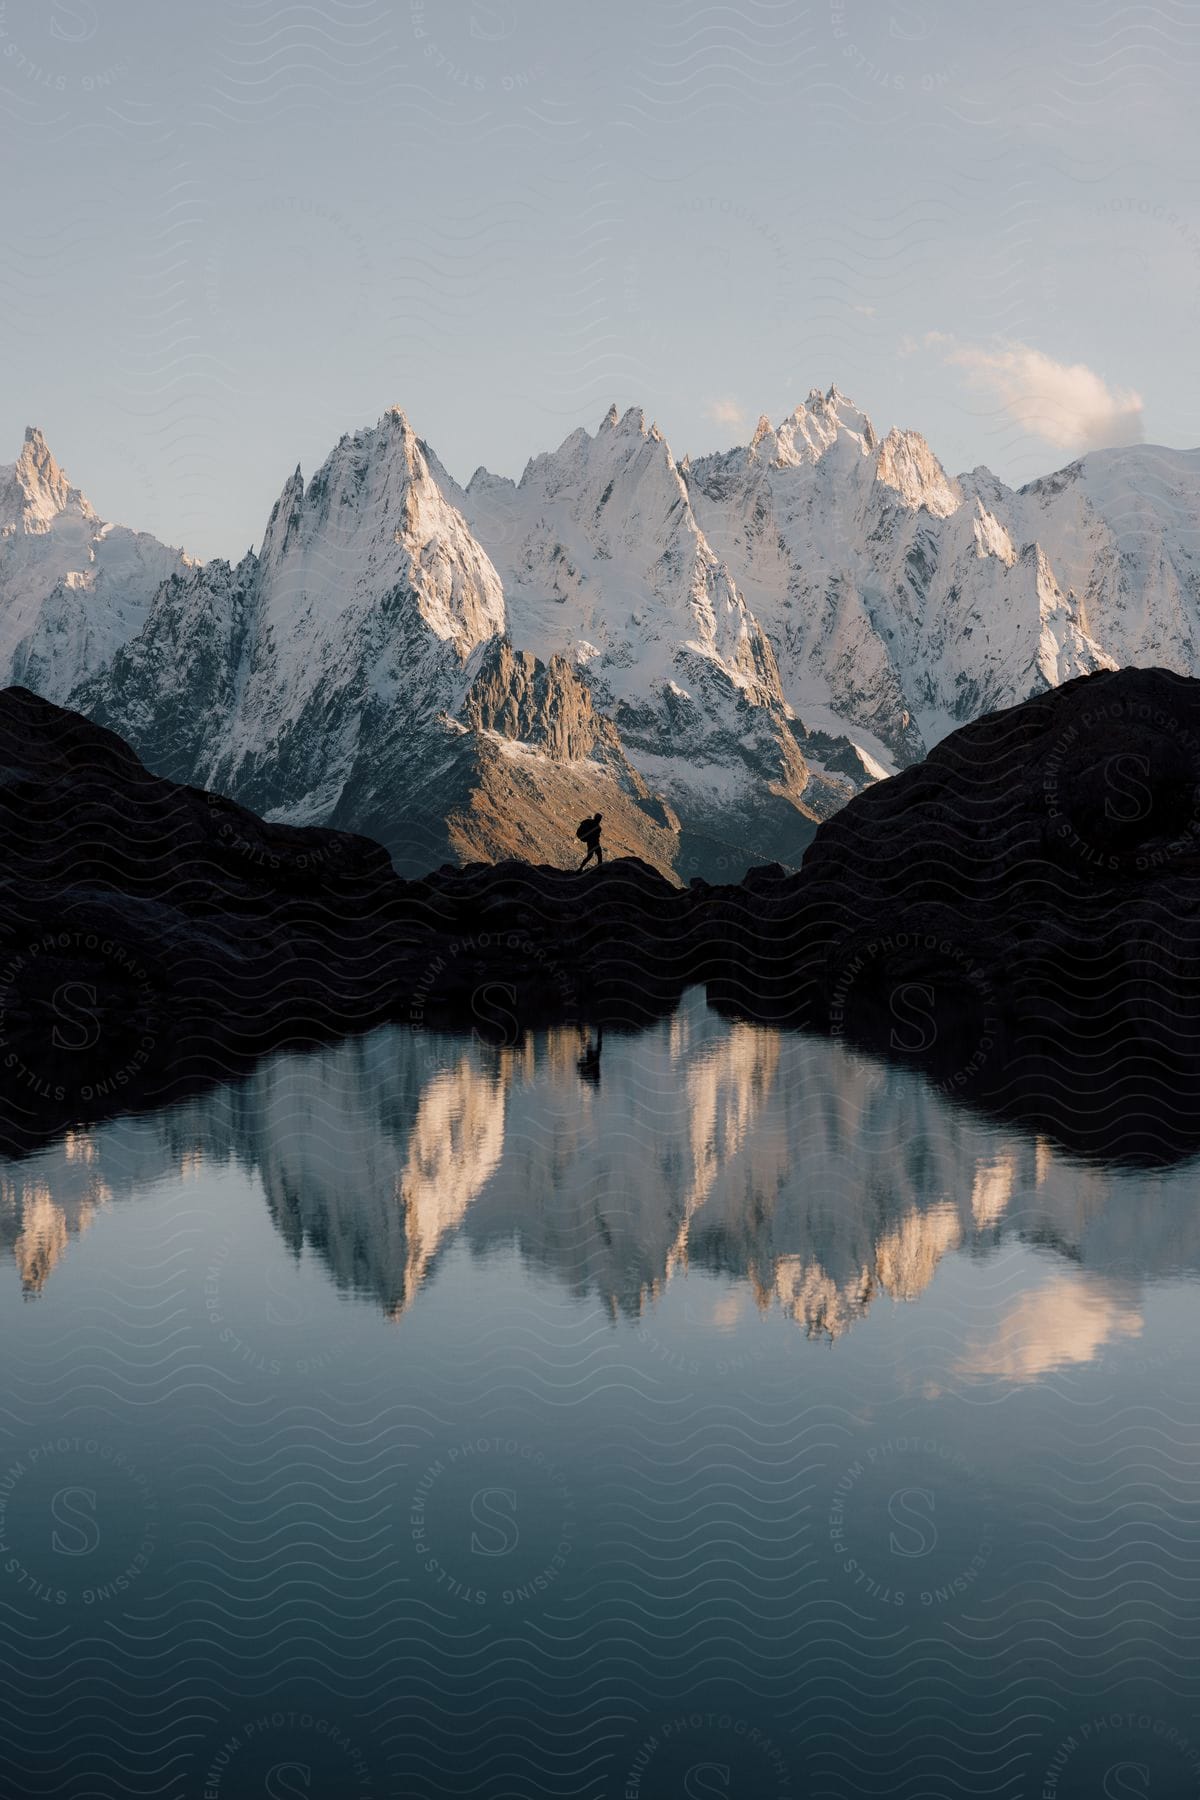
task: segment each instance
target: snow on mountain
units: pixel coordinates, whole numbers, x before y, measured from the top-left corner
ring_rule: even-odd
[[[518,485],[474,478],[461,504],[480,541],[496,543],[504,574],[510,628],[518,641],[536,643],[586,666],[592,692],[632,734],[648,731],[659,748],[665,687],[678,676],[722,680],[757,706],[782,702],[774,658],[766,639],[696,525],[683,481],[656,425],[647,430],[642,412],[631,409],[619,421],[613,408],[594,437],[580,428],[557,451],[532,460]]]
[[[1200,449],[1187,452],[1140,445],[1094,452],[1059,472],[1029,484],[1007,502],[1025,537],[1041,547],[1060,587],[1071,597],[1090,631],[1119,666],[1153,661],[1194,674],[1200,670]]]
[[[362,757],[378,757],[385,740],[392,751],[463,700],[471,654],[504,630],[504,599],[498,575],[462,520],[437,489],[406,417],[395,407],[374,428],[344,437],[305,489],[298,470],[285,486],[268,523],[252,591],[241,678],[227,733],[205,774],[209,785],[241,795],[249,805],[297,821],[331,813]]]
[[[951,478],[918,432],[891,430],[881,440],[867,415],[833,387],[814,391],[776,426],[764,417],[747,445],[678,464],[659,430],[633,408],[531,460],[517,483],[480,469],[462,489],[395,407],[374,426],[343,437],[307,485],[298,469],[284,485],[256,555],[201,565],[147,536],[101,522],[31,428],[17,463],[0,470],[0,671],[117,729],[161,773],[221,790],[274,817],[368,831],[385,841],[406,873],[446,860],[516,854],[570,861],[577,818],[601,809],[609,847],[685,873],[737,876],[753,860],[797,861],[818,820],[865,783],[917,758],[958,723],[1095,668],[1150,661],[1200,674],[1200,455],[1141,445],[1095,453],[1015,493],[984,468]]]
[[[68,508],[91,525],[99,522],[87,499],[71,485],[51,454],[40,429],[27,426],[22,452],[16,463],[0,469],[0,534],[45,535]]]
[[[785,695],[807,720],[868,732],[866,748],[906,764],[963,721],[1108,662],[1036,547],[961,482],[951,480],[919,433],[892,431],[881,442],[863,414],[835,389],[813,392],[777,430],[762,420],[750,445],[689,464],[687,479],[697,520],[717,552],[728,563],[776,647]],[[992,477],[987,496],[993,506],[1014,496]],[[1007,507],[1013,525],[1020,523],[1020,510]]]
[[[64,701],[87,674],[106,665],[117,650],[140,631],[154,595],[165,578],[190,567],[189,559],[146,534],[102,522],[82,493],[70,484],[37,428],[28,427],[18,461],[0,468],[0,680],[22,682],[55,701]]]
[[[532,459],[518,484],[478,471],[464,492],[434,460],[434,471],[502,572],[511,637],[571,660],[586,680],[596,705],[614,721],[630,759],[652,787],[666,796],[692,837],[707,840],[706,865],[721,867],[723,856],[798,859],[817,819],[840,804],[868,774],[848,742],[813,741],[786,701],[770,640],[696,522],[685,481],[660,431],[636,408],[619,417],[613,407],[593,436],[579,428],[554,452]]]
[[[304,823],[345,815],[348,791],[365,797],[391,781],[397,816],[419,765],[418,746],[445,731],[440,717],[463,703],[469,683],[471,658],[504,630],[504,598],[495,570],[436,486],[404,413],[393,407],[375,427],[343,437],[307,487],[299,469],[287,480],[270,516],[259,553],[233,569],[221,561],[161,586],[142,632],[83,691],[84,708],[146,748],[154,767],[233,795],[272,817]]]
[[[126,736],[150,769],[170,780],[205,786],[233,723],[245,681],[254,593],[260,563],[251,551],[235,567],[220,559],[172,575],[159,587],[140,632],[75,687],[71,701],[80,711]]]
[[[234,568],[221,560],[174,577],[160,587],[140,633],[77,690],[76,701],[91,716],[128,736],[155,770],[232,795],[271,817],[298,823],[323,821],[378,836],[407,873],[420,873],[453,855],[578,855],[573,826],[586,811],[604,811],[611,846],[671,867],[678,844],[677,822],[629,765],[612,724],[593,714],[588,691],[568,665],[510,653],[501,580],[460,514],[446,498],[403,412],[394,407],[374,427],[343,438],[307,486],[297,469],[272,509],[260,551]]]

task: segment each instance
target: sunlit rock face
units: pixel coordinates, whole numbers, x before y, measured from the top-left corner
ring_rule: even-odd
[[[719,1332],[757,1313],[782,1317],[807,1336],[839,1339],[874,1306],[919,1305],[948,1257],[992,1257],[1026,1244],[1045,1262],[1040,1278],[968,1331],[956,1374],[1021,1382],[1089,1360],[1140,1333],[1143,1284],[1200,1266],[1200,1233],[1188,1178],[1087,1170],[1062,1158],[1043,1140],[1002,1134],[937,1096],[919,1080],[824,1042],[724,1021],[693,991],[673,1017],[636,1036],[562,1029],[529,1034],[514,1047],[386,1029],[317,1052],[268,1058],[248,1079],[155,1115],[110,1121],[0,1171],[0,1238],[23,1292],[37,1298],[88,1227],[103,1232],[103,1213],[166,1177],[192,1178],[233,1165],[254,1171],[275,1227],[293,1255],[313,1257],[341,1291],[365,1296],[396,1321],[415,1306],[456,1243],[481,1256],[512,1251],[614,1320],[651,1320],[670,1289],[717,1282],[697,1313]]]

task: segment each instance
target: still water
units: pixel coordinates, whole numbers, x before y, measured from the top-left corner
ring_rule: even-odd
[[[542,1031],[513,1048],[399,1028],[262,1063],[251,1077],[153,1115],[109,1121],[1,1168],[0,1794],[242,1800],[248,1796],[676,1797],[1186,1795],[1200,1791],[1200,1394],[1195,1375],[1200,1228],[1194,1173],[1102,1170],[947,1104],[919,1078],[828,1042],[723,1020],[694,992],[673,1017],[638,1035]]]

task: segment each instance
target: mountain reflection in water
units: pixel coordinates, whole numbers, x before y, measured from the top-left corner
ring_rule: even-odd
[[[389,1027],[321,1049],[284,1054],[154,1114],[108,1119],[0,1166],[0,1352],[0,1616],[5,1792],[72,1800],[225,1800],[283,1791],[413,1800],[823,1795],[832,1800],[989,1794],[1004,1800],[1193,1791],[1200,1606],[1192,1547],[1200,1511],[1193,1288],[1200,1246],[1190,1169],[1107,1169],[947,1101],[920,1074],[833,1043],[725,1018],[692,991],[673,1016],[635,1034],[600,1025],[531,1032],[514,1045]]]
[[[806,1335],[836,1340],[879,1300],[919,1302],[948,1253],[982,1258],[1013,1237],[1051,1253],[1043,1284],[1021,1292],[978,1342],[967,1331],[959,1369],[1022,1380],[1093,1357],[1107,1343],[1139,1335],[1144,1284],[1200,1267],[1200,1230],[1189,1169],[1153,1173],[1079,1166],[1049,1146],[950,1106],[920,1079],[829,1042],[723,1019],[693,990],[672,1017],[636,1035],[594,1036],[569,1027],[530,1033],[514,1048],[390,1027],[327,1048],[268,1058],[250,1076],[149,1116],[110,1120],[0,1169],[0,1238],[29,1297],[40,1295],[77,1239],[108,1209],[153,1184],[235,1164],[258,1177],[274,1226],[292,1254],[315,1256],[339,1288],[370,1299],[396,1320],[412,1308],[456,1239],[477,1255],[516,1245],[525,1264],[602,1303],[613,1318],[649,1316],[670,1284],[695,1269],[728,1279],[738,1300],[785,1315]]]

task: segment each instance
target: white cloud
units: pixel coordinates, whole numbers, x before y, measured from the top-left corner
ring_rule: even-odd
[[[959,343],[945,333],[929,332],[925,337],[926,346],[939,348],[948,363],[964,368],[974,385],[992,394],[999,404],[1023,429],[1056,447],[1081,451],[1143,441],[1144,435],[1143,400],[1133,389],[1110,388],[1103,378],[1083,363],[1065,364],[1025,344],[1011,343],[993,348]]]
[[[1104,1348],[1118,1340],[1140,1337],[1145,1323],[1132,1292],[1127,1294],[1113,1281],[1083,1270],[1057,1275],[1017,1299],[999,1319],[998,1325],[972,1342],[956,1366],[956,1372],[970,1377],[1000,1377],[1009,1382],[1034,1381],[1053,1370],[1093,1362]]]
[[[731,426],[740,426],[748,420],[745,408],[733,398],[711,400],[706,407],[706,416],[718,423]]]

